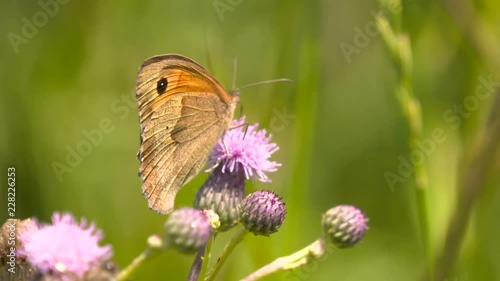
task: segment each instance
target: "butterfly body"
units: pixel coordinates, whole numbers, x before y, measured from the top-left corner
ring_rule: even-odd
[[[180,188],[198,174],[205,164],[210,153],[229,126],[239,99],[239,91],[230,92],[226,90],[209,72],[196,62],[182,55],[169,54],[152,57],[143,63],[138,73],[136,89],[140,123],[140,147],[138,155],[140,162],[139,174],[143,183],[142,192],[147,199],[150,208],[161,214],[169,213],[173,210],[175,197]]]

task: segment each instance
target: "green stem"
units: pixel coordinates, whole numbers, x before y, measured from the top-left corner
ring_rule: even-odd
[[[392,15],[392,24],[393,28],[396,33],[400,33],[401,32],[402,24],[402,9],[403,9],[401,0],[392,0],[389,5],[392,5],[392,7],[386,7],[386,9],[393,12]]]
[[[200,273],[203,263],[203,256],[205,253],[205,247],[202,247],[198,252],[194,260],[187,278],[186,280],[189,281],[198,281],[200,277]]]
[[[211,251],[213,243],[215,239],[216,232],[212,232],[212,233],[208,242],[205,248],[205,251],[204,256],[202,259],[202,267],[199,276],[198,280],[202,280],[205,278],[208,267],[210,261],[211,255]]]
[[[412,152],[418,151],[419,147],[415,144],[422,138],[423,131],[422,120],[422,113],[419,100],[414,96],[413,91],[412,78],[413,62],[411,46],[409,38],[407,34],[395,34],[388,21],[384,16],[377,16],[376,20],[381,34],[389,50],[395,65],[399,69],[396,95],[401,109],[407,121],[409,128],[409,145]],[[434,252],[431,241],[431,233],[429,212],[428,177],[427,166],[423,163],[419,165],[415,165],[415,177],[417,209],[419,226],[422,240],[424,246],[429,276],[433,275],[434,269]]]
[[[455,210],[450,220],[446,234],[444,249],[436,263],[436,273],[433,280],[444,280],[451,272],[461,248],[473,209],[477,199],[484,190],[487,176],[493,174],[494,159],[490,159],[500,147],[500,93],[496,92],[496,97],[493,103],[488,128],[478,134],[477,139],[478,144],[474,149],[473,155],[467,165],[467,174],[462,178],[458,186],[460,193]],[[479,15],[471,2],[464,0],[444,0],[446,6],[460,28],[462,33],[468,40],[482,59],[484,64],[495,70],[497,75],[500,68],[500,55],[497,48],[499,39],[492,27]]]
[[[276,272],[284,270],[289,270],[297,268],[321,257],[325,253],[324,248],[324,241],[321,239],[316,240],[316,241],[302,249],[288,256],[278,258],[273,262],[262,267],[253,273],[242,279],[239,281],[253,281],[269,275]]]
[[[119,281],[126,280],[132,277],[132,275],[144,262],[145,261],[152,256],[151,254],[152,252],[150,248],[147,248],[145,251],[138,256],[124,269],[120,272],[115,281]]]
[[[221,269],[223,265],[236,246],[243,240],[246,234],[248,234],[248,230],[241,226],[240,227],[237,232],[230,240],[226,245],[215,263],[209,272],[207,278],[206,276],[205,281],[209,281],[213,280]]]
[[[162,252],[168,249],[168,245],[164,244],[160,236],[158,235],[151,235],[147,240],[148,247],[138,256],[124,269],[119,273],[115,280],[116,281],[122,281],[131,278],[133,273],[147,260],[157,256]]]
[[[485,129],[479,132],[474,143],[472,156],[466,165],[466,175],[461,179],[459,187],[460,192],[460,196],[447,230],[444,249],[436,265],[436,274],[433,280],[443,280],[449,276],[461,247],[470,219],[473,208],[477,199],[485,187],[489,175],[494,174],[495,158],[496,154],[500,149],[500,93],[497,91],[495,99],[492,106],[488,124]]]
[[[500,54],[497,47],[499,40],[495,26],[491,26],[477,12],[473,2],[465,0],[442,0],[448,8],[450,15],[454,18],[462,33],[468,40],[486,65],[498,71],[500,67]]]

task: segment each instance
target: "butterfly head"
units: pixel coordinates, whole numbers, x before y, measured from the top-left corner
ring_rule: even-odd
[[[231,96],[235,99],[239,101],[240,93],[240,89],[238,88],[233,89],[235,90],[230,91]]]

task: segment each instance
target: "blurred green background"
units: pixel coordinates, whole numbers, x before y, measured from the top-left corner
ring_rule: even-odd
[[[237,280],[280,256],[290,254],[315,240],[321,234],[320,215],[336,204],[353,204],[362,209],[370,219],[370,229],[362,243],[350,250],[334,250],[324,261],[294,273],[278,273],[263,280],[421,280],[426,263],[422,242],[419,232],[415,199],[415,181],[411,176],[391,188],[383,175],[388,171],[396,173],[402,157],[409,160],[408,127],[394,94],[397,73],[379,34],[367,33],[374,25],[373,14],[383,10],[376,1],[206,1],[59,1],[55,12],[45,18],[38,13],[44,10],[38,1],[3,0],[0,5],[0,77],[1,81],[0,124],[0,155],[4,178],[10,165],[17,168],[16,210],[18,218],[35,217],[48,222],[53,211],[67,211],[94,221],[106,233],[105,242],[113,245],[115,262],[122,268],[141,252],[149,235],[161,232],[165,218],[149,210],[141,192],[136,155],[139,144],[139,128],[134,86],[138,67],[149,56],[166,53],[178,53],[191,57],[209,69],[227,88],[231,88],[234,55],[238,57],[237,86],[284,76],[293,80],[294,84],[271,84],[245,89],[240,97],[247,120],[269,130],[280,149],[272,158],[283,166],[270,176],[272,183],[253,182],[248,189],[271,189],[283,196],[289,213],[281,230],[270,237],[249,236],[235,251],[217,280]],[[425,158],[428,169],[432,244],[437,253],[442,249],[446,229],[458,197],[457,180],[464,155],[478,131],[484,127],[493,97],[481,100],[455,130],[442,115],[474,93],[482,77],[500,81],[500,75],[463,32],[451,10],[461,8],[442,1],[403,1],[402,27],[411,37],[414,60],[414,93],[422,103],[424,138],[429,138],[435,128],[443,128],[448,138]],[[495,171],[477,202],[454,270],[445,280],[500,280],[500,234],[499,153],[497,153]],[[193,258],[172,251],[140,268],[135,280],[185,280]],[[473,1],[474,13],[484,21],[496,37],[500,38],[500,2],[492,0]],[[79,160],[67,160],[68,153],[87,140],[86,134],[99,130],[101,121],[111,123],[112,131],[104,133]],[[197,189],[208,175],[203,173],[181,190],[176,199],[176,206],[191,206]],[[232,233],[218,236],[214,254],[218,253]],[[54,172],[55,162],[68,167],[63,174]],[[486,42],[498,53],[500,40]],[[0,220],[6,219],[6,207],[1,207]],[[33,31],[26,27],[26,20],[37,25]],[[5,187],[0,196],[1,202],[7,202]],[[350,46],[348,56],[341,46]]]

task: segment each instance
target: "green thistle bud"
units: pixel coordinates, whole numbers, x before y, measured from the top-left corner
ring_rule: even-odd
[[[243,170],[231,172],[227,171],[224,174],[221,170],[221,167],[216,167],[207,180],[197,193],[194,204],[195,208],[203,210],[213,210],[219,217],[220,224],[218,231],[223,232],[232,228],[238,223],[239,213],[238,207],[245,196],[245,175]]]
[[[333,244],[339,248],[346,248],[351,247],[358,243],[364,236],[368,228],[367,223],[368,219],[361,210],[353,206],[347,205],[339,205],[328,210],[322,217],[322,226],[327,237]]]
[[[286,211],[285,204],[279,196],[273,192],[264,190],[265,191],[257,191],[250,194],[243,200],[240,206],[240,221],[248,230],[256,235],[263,235],[267,236],[277,231],[282,224],[286,215]]]
[[[153,234],[147,238],[147,244],[149,248],[154,249],[161,249],[164,247],[164,243],[161,236],[157,234]]]
[[[171,246],[181,252],[186,253],[193,253],[197,251],[207,243],[211,233],[211,226],[206,216],[202,211],[191,208],[183,208],[174,211],[167,220],[165,224],[166,238],[165,240],[168,246]]]

